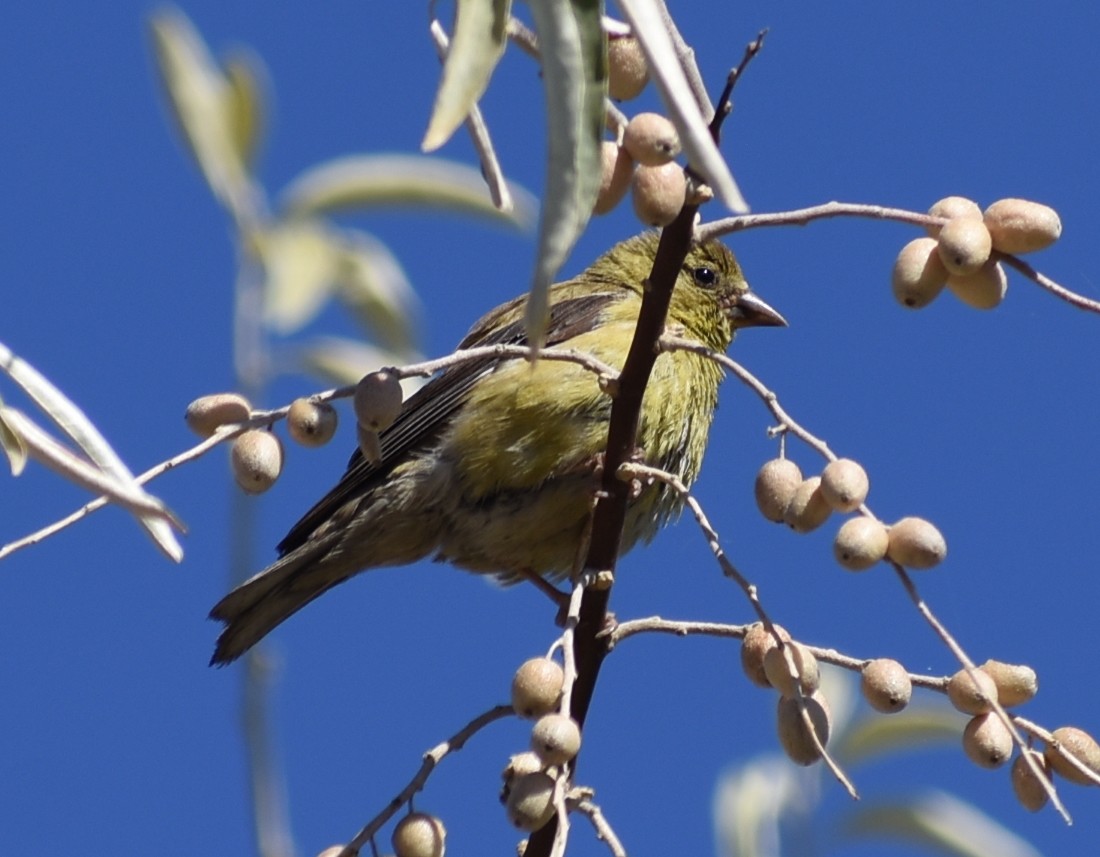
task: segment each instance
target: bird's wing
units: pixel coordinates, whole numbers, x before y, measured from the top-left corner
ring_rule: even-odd
[[[279,556],[284,556],[305,543],[316,530],[349,502],[365,495],[411,452],[431,441],[448,422],[453,413],[462,405],[476,381],[508,358],[488,357],[448,368],[411,396],[395,422],[380,434],[382,459],[377,465],[369,463],[356,448],[341,481],[305,514],[278,545]],[[603,308],[622,297],[621,293],[608,291],[567,298],[556,302],[551,309],[546,335],[547,347],[560,344],[596,326]],[[519,298],[483,318],[458,346],[464,348],[501,344],[527,344],[522,317],[498,326],[499,319],[517,315],[524,298]]]

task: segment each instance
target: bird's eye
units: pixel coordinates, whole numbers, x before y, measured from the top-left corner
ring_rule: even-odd
[[[697,285],[705,287],[713,286],[717,280],[717,274],[712,268],[705,266],[694,268],[693,273],[694,280]]]

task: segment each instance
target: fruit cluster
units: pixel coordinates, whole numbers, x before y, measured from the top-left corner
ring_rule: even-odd
[[[1000,199],[983,211],[973,200],[953,195],[938,201],[929,210],[929,215],[947,219],[943,225],[928,227],[928,236],[915,239],[904,246],[895,261],[892,278],[893,295],[904,306],[914,309],[926,307],[946,288],[963,303],[978,309],[992,309],[1001,303],[1007,291],[1007,278],[998,254],[1024,254],[1047,248],[1059,238],[1062,227],[1058,214],[1050,207],[1023,199]]]
[[[614,141],[604,141],[601,151],[602,163],[601,187],[592,213],[599,215],[608,213],[620,203],[629,189],[636,216],[647,226],[662,227],[672,222],[683,207],[688,188],[683,168],[674,161],[682,149],[679,136],[672,122],[660,114],[644,111],[630,119]],[[611,98],[621,101],[633,99],[643,91],[648,80],[647,63],[638,40],[630,35],[610,34],[608,44],[608,90]]]

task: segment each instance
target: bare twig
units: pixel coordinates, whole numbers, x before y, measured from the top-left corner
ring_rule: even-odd
[[[589,819],[596,833],[597,838],[606,844],[613,857],[627,857],[627,853],[621,841],[616,834],[599,807],[588,797],[581,797],[570,801],[570,805]]]

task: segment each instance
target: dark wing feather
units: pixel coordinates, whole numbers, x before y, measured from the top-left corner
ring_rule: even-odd
[[[353,453],[346,471],[338,484],[305,514],[278,545],[279,555],[284,556],[304,544],[318,528],[349,502],[366,494],[412,451],[429,443],[448,423],[452,414],[463,404],[476,381],[501,363],[503,358],[489,357],[464,363],[444,371],[409,398],[396,421],[380,435],[382,459],[378,465],[369,464],[358,449]],[[603,309],[610,303],[621,298],[621,293],[602,292],[557,301],[551,308],[546,338],[547,347],[559,344],[595,326]],[[460,344],[460,349],[499,344],[526,344],[527,339],[522,319],[496,328],[497,319],[518,307],[524,299],[520,298],[499,308],[479,322]]]

